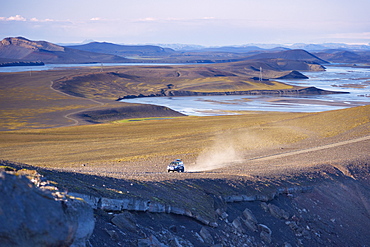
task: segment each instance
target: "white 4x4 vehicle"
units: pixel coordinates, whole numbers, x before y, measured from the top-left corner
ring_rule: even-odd
[[[169,172],[173,171],[172,172],[178,171],[176,172],[184,172],[184,166],[183,161],[180,160],[182,159],[176,159],[176,160],[170,163],[167,167],[167,171]]]

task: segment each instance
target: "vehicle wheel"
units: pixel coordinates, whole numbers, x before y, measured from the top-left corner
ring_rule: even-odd
[[[170,171],[171,170],[168,170],[168,174]]]

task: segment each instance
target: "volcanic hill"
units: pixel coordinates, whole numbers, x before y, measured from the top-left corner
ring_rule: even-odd
[[[262,53],[255,55],[249,56],[248,59],[281,59],[299,61],[314,62],[312,63],[324,64],[328,63],[328,62],[304,50],[299,49],[295,49],[295,50],[282,51],[280,52]]]
[[[40,61],[51,64],[80,63],[113,63],[111,62],[121,63],[129,61],[128,59],[110,54],[102,54],[91,52],[78,50],[66,47],[64,47],[45,41],[32,41],[22,37],[10,37],[3,39],[0,43],[0,58],[17,60],[20,61]]]

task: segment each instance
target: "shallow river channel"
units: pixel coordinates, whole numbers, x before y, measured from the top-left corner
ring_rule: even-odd
[[[183,97],[150,97],[129,99],[121,100],[124,102],[159,105],[167,107],[187,115],[195,115],[199,116],[237,114],[238,111],[272,111],[305,112],[318,112],[345,108],[370,104],[370,68],[359,68],[334,66],[330,65],[324,72],[304,72],[304,74],[310,78],[306,80],[278,80],[287,84],[303,86],[314,86],[318,88],[333,91],[338,91],[349,92],[349,94],[336,94],[309,96],[270,96],[266,95],[254,96],[247,95],[233,96],[205,96]],[[137,64],[122,63],[118,64],[49,64],[42,66],[29,66],[1,67],[0,72],[18,72],[47,70],[89,66],[90,67],[98,67],[102,69],[106,66],[123,66],[146,65],[163,65],[161,64]]]
[[[149,104],[164,106],[187,115],[205,116],[218,115],[237,114],[237,111],[273,111],[296,112],[318,112],[345,108],[370,104],[370,68],[334,67],[330,66],[323,72],[308,72],[303,73],[311,79],[304,80],[278,80],[287,84],[303,86],[311,86],[332,91],[338,91],[349,92],[349,94],[337,94],[306,96],[270,96],[266,95],[254,96],[247,95],[231,96],[207,96],[173,97],[149,97],[120,100],[123,102]]]

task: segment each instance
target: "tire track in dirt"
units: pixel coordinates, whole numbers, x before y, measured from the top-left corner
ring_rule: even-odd
[[[268,160],[279,158],[288,157],[286,156],[296,155],[304,153],[312,152],[335,147],[363,141],[368,140],[370,140],[370,136],[366,136],[362,137],[344,141],[333,143],[311,148],[298,150],[297,151],[293,151],[277,154],[259,157],[248,159],[249,160],[263,161]]]
[[[84,98],[68,94],[61,91],[57,90],[53,88],[54,81],[51,81],[49,88],[54,91],[60,94],[62,94],[69,97],[72,97],[84,100],[87,100],[97,104],[99,105],[92,107],[80,110],[63,115],[63,117],[70,120],[74,122],[74,123],[66,125],[60,126],[58,127],[64,127],[75,126],[80,124],[80,121],[77,119],[71,117],[71,115],[77,114],[88,110],[92,110],[103,106],[107,104],[108,103],[105,103],[97,101],[98,100]]]

